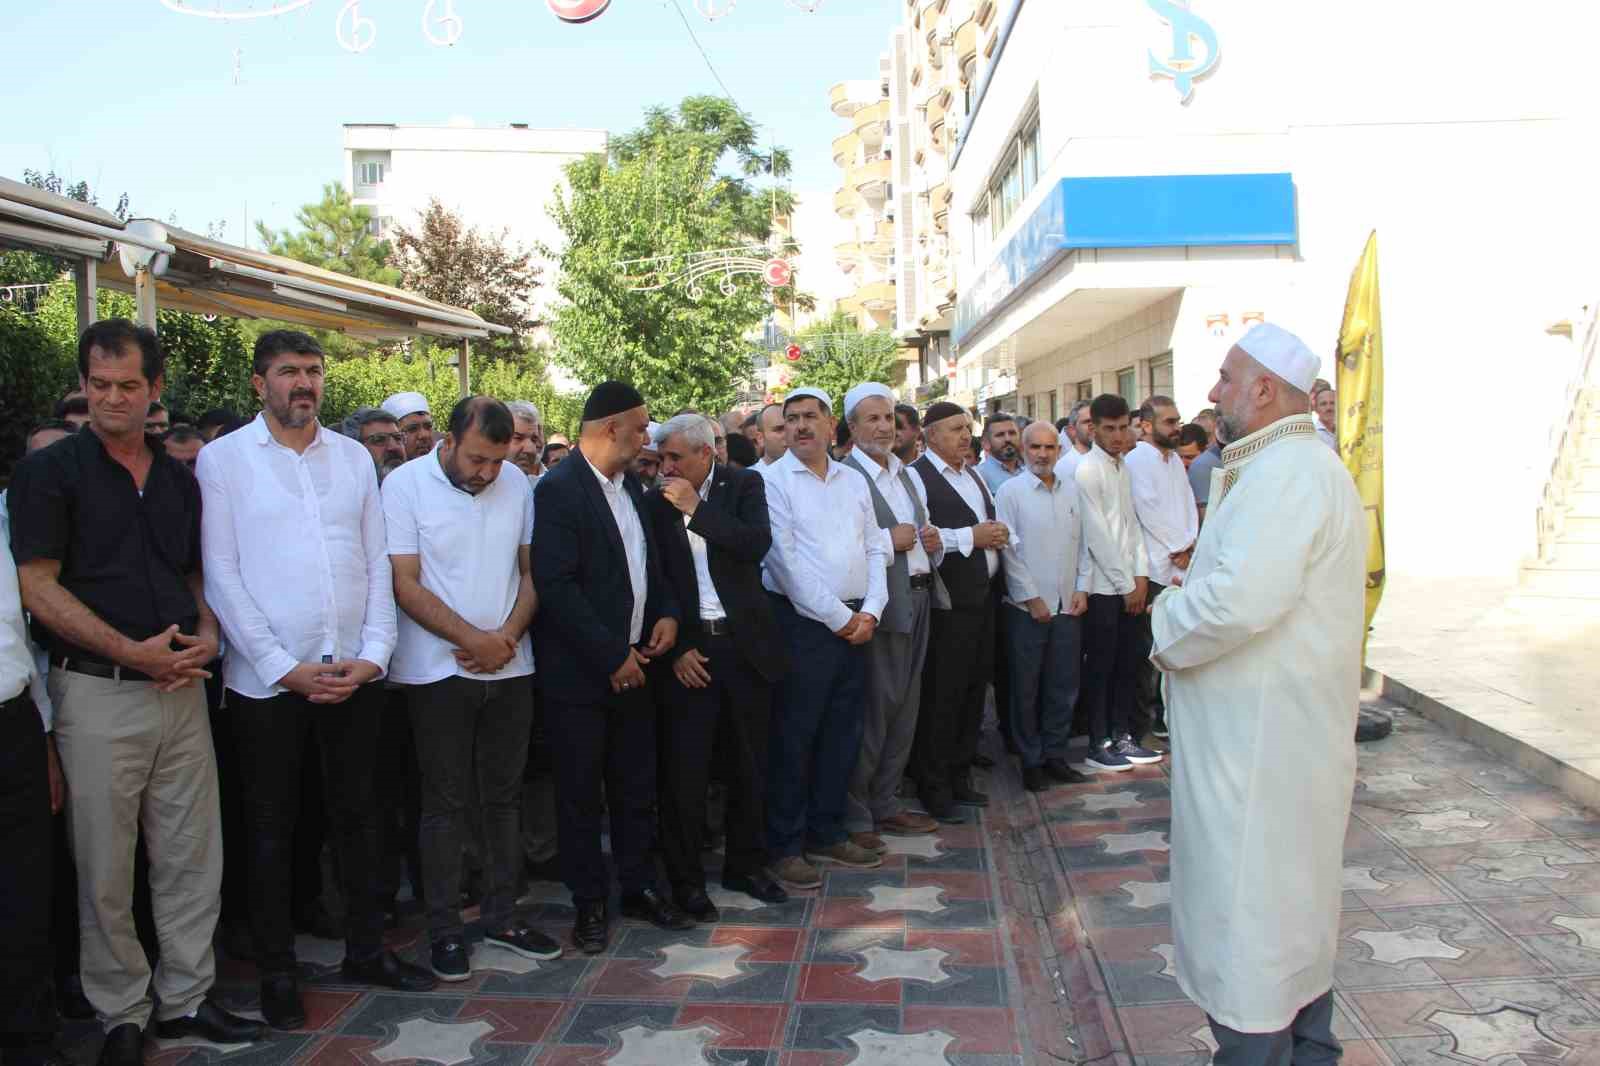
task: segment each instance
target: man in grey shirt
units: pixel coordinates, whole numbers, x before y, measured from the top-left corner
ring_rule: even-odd
[[[1210,446],[1190,463],[1187,474],[1201,520],[1203,522],[1210,493],[1211,474],[1220,462],[1221,443],[1214,434]]]

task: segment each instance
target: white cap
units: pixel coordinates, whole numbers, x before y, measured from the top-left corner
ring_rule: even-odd
[[[663,424],[652,420],[647,425],[648,440],[644,448],[651,451],[657,450],[662,441]]]
[[[380,404],[383,410],[398,420],[420,412],[431,413],[427,399],[419,392],[402,392],[391,395]]]
[[[855,386],[846,393],[844,400],[844,417],[848,420],[856,407],[863,399],[873,396],[883,397],[893,405],[895,397],[892,391],[886,386],[877,382],[866,382]]]
[[[1295,335],[1271,323],[1263,322],[1256,325],[1237,342],[1237,346],[1274,374],[1298,390],[1309,393],[1321,366],[1321,360]]]
[[[790,391],[786,396],[784,401],[785,405],[792,400],[804,397],[811,397],[817,399],[828,412],[832,414],[832,399],[825,390],[815,387],[805,386]]]

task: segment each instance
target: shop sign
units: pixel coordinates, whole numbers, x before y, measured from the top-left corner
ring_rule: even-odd
[[[1170,54],[1159,59],[1153,50],[1148,52],[1149,68],[1151,76],[1171,78],[1182,103],[1187,103],[1193,95],[1195,82],[1214,70],[1220,58],[1220,50],[1217,35],[1211,24],[1190,11],[1191,0],[1145,0],[1147,6],[1170,27],[1171,35]],[[1197,58],[1196,44],[1204,53]]]

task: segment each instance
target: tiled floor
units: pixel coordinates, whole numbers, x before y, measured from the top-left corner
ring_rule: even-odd
[[[1414,715],[1400,714],[1394,736],[1359,749],[1360,776],[1346,842],[1344,908],[1335,977],[1336,1033],[1346,1042],[1345,1064],[1532,1066],[1600,1063],[1600,817]],[[1105,1053],[1140,1066],[1200,1066],[1209,1060],[1210,1038],[1202,1012],[1184,998],[1172,976],[1165,835],[1169,805],[1165,773],[1143,770],[1047,795],[1043,814],[1073,896],[1073,922],[1059,939],[1082,960],[1086,981],[1072,1008],[1079,1018],[1102,1018]]]

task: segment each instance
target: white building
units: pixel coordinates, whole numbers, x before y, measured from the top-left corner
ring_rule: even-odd
[[[490,128],[452,125],[443,127],[351,123],[343,126],[344,165],[343,180],[355,203],[373,210],[383,234],[396,225],[414,226],[434,197],[469,225],[490,234],[505,230],[511,242],[533,251],[541,243],[558,249],[563,241],[547,210],[558,188],[565,189],[564,166],[584,156],[608,151],[606,131],[534,129],[522,124]],[[544,283],[536,293],[535,310],[541,314],[554,299],[554,265],[535,255],[544,268]]]
[[[1596,94],[1583,50],[1593,38],[1594,6],[1538,0],[1507,11],[1363,0],[1322,7],[1251,0],[1011,0],[982,32],[983,69],[950,161],[950,236],[960,297],[952,334],[958,360],[952,395],[1053,420],[1077,398],[1118,391],[1134,404],[1153,393],[1173,394],[1186,417],[1204,406],[1223,352],[1251,321],[1265,317],[1297,332],[1322,353],[1328,379],[1348,279],[1370,231],[1378,232],[1386,366],[1387,547],[1391,573],[1510,576],[1534,549],[1536,500],[1550,472],[1549,428],[1566,418],[1564,391],[1577,356],[1561,325],[1600,294],[1593,267],[1597,221],[1592,192]]]

